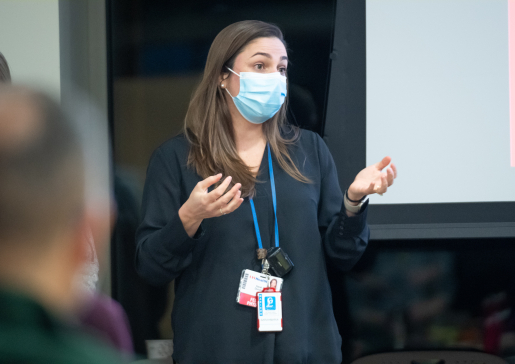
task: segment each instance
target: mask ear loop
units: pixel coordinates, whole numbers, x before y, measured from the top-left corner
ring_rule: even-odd
[[[241,76],[231,69],[229,67],[225,66],[227,69],[236,75],[241,78]]]
[[[229,67],[225,66],[227,69],[236,75],[241,78],[241,76],[231,69]],[[229,91],[227,87],[225,89],[232,98],[234,98],[230,92]]]

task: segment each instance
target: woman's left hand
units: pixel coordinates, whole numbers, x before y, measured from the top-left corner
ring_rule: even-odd
[[[387,156],[377,163],[366,168],[359,172],[354,181],[349,188],[347,192],[350,199],[355,200],[361,200],[364,196],[376,193],[381,195],[387,191],[387,188],[391,186],[397,176],[397,170],[393,162],[390,166],[391,158]],[[381,171],[386,167],[388,167],[385,172]]]

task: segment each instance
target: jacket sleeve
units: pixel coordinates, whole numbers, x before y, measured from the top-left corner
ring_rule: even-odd
[[[355,265],[362,255],[369,241],[370,231],[366,221],[368,206],[368,200],[363,206],[359,213],[352,217],[348,217],[343,202],[343,195],[339,185],[336,168],[332,157],[324,141],[318,136],[319,155],[321,172],[321,185],[318,216],[320,233],[321,231],[326,256],[329,264],[341,271],[348,271]]]
[[[191,264],[195,247],[202,242],[204,234],[201,226],[194,237],[190,238],[186,232],[178,214],[179,209],[182,205],[181,198],[181,169],[176,157],[165,159],[163,154],[158,148],[152,156],[148,168],[142,202],[142,222],[137,231],[136,236],[137,245],[136,254],[136,268],[139,274],[153,285],[161,285],[166,284],[177,277],[181,272]]]

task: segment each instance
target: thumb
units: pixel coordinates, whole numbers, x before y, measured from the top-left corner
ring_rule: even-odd
[[[382,170],[383,169],[389,165],[391,161],[391,157],[387,156],[380,161],[380,162],[376,164],[376,168],[377,166],[378,170]]]

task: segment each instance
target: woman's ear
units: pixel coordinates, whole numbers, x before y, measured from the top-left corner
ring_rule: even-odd
[[[227,87],[227,83],[226,81],[229,76],[230,76],[229,73],[222,73],[219,78],[219,86],[223,89],[225,89]]]
[[[229,72],[223,72],[220,74],[219,81],[221,83],[226,80],[230,76]]]

